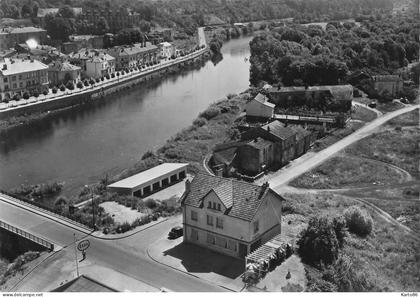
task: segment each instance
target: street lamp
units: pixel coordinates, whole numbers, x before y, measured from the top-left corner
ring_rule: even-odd
[[[96,230],[95,221],[95,216],[94,201],[93,190],[90,190],[88,186],[89,185],[85,185],[85,188],[89,191],[91,192],[91,198],[93,218],[92,225],[93,223],[93,229]]]

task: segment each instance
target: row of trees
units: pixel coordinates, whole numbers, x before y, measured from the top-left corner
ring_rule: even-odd
[[[263,34],[254,38],[250,44],[251,56],[250,83],[256,85],[262,81],[287,85],[295,85],[338,84],[345,81],[349,73],[359,70],[372,74],[378,73],[382,74],[393,73],[399,68],[406,66],[410,61],[418,59],[419,44],[416,40],[420,29],[419,23],[413,18],[388,17],[384,16],[374,22],[366,21],[359,24],[348,22],[331,22],[326,25],[325,29],[318,25],[281,27],[273,29],[270,33]]]

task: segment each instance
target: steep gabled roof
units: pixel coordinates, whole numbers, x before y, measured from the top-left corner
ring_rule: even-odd
[[[199,172],[196,174],[189,187],[190,189],[185,192],[181,204],[199,208],[202,204],[202,200],[210,191],[214,191],[224,204],[231,205],[224,214],[226,215],[247,221],[252,221],[267,193],[271,190],[279,199],[283,199],[268,187],[266,186],[261,186],[231,179],[213,176]]]
[[[260,93],[253,99],[256,101],[269,107],[275,108],[275,104],[268,102],[268,98],[264,95]]]

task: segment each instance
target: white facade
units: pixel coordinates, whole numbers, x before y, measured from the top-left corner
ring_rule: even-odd
[[[275,105],[271,103],[269,103],[267,98],[263,95],[262,94],[258,94],[257,96],[246,105],[246,116],[259,117],[269,118],[273,117]]]
[[[229,214],[233,205],[226,207],[225,204],[219,197],[215,191],[211,190],[201,198],[200,206],[192,206],[183,200],[183,209],[184,241],[202,246],[227,255],[244,259],[244,257],[248,254],[273,237],[281,232],[281,212],[282,198],[276,194],[271,190],[266,191],[265,188],[260,187],[263,194],[262,200],[257,209],[251,210],[254,214],[251,220]],[[246,203],[245,198],[241,203]]]
[[[115,58],[107,54],[104,54],[99,56],[95,56],[88,60],[86,60],[86,68],[85,75],[88,77],[95,78],[99,78],[107,74],[111,74],[111,73],[115,72]]]
[[[170,43],[166,42],[159,43],[160,53],[161,58],[165,59],[169,59],[172,55],[175,55],[176,51],[174,46]]]

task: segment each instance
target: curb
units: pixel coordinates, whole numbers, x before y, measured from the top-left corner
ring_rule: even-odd
[[[222,285],[220,285],[211,281],[206,280],[196,275],[182,270],[178,268],[174,267],[170,265],[159,261],[150,255],[149,248],[147,248],[146,252],[149,258],[153,260],[155,262],[159,264],[175,270],[176,270],[185,274],[193,277],[199,279],[217,286],[222,288],[231,292],[239,292]]]

